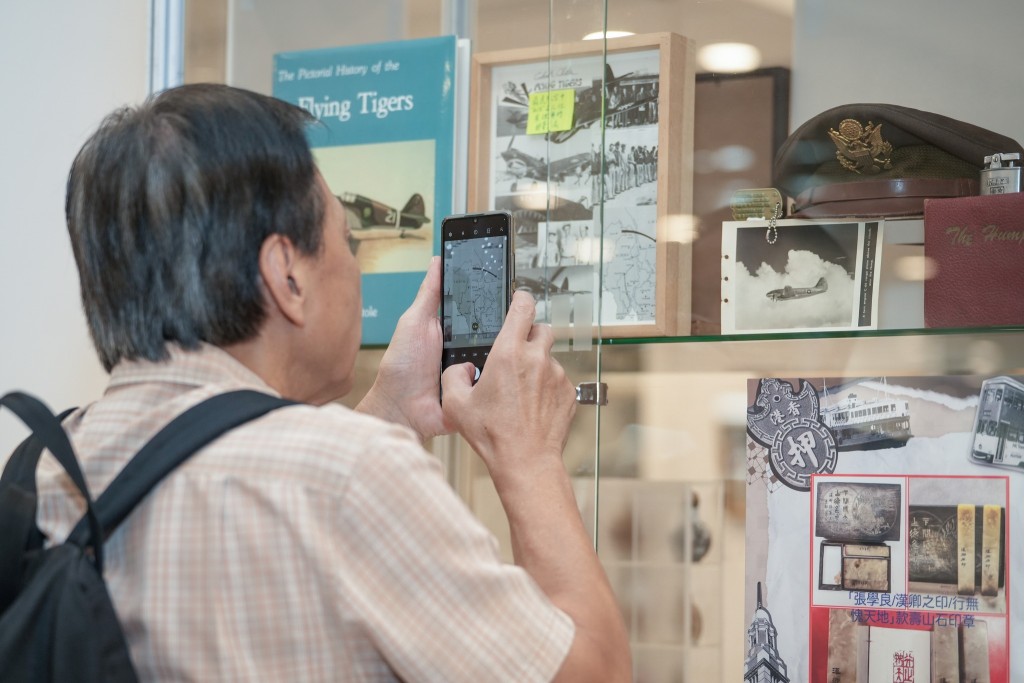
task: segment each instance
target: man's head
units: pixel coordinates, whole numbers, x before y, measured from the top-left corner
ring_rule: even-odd
[[[102,362],[108,370],[124,359],[164,360],[167,341],[192,349],[202,341],[226,348],[252,339],[261,331],[273,300],[261,271],[261,254],[269,237],[283,238],[293,257],[316,263],[322,257],[326,216],[338,216],[326,203],[333,200],[316,169],[305,135],[311,117],[305,111],[270,97],[221,85],[185,85],[156,95],[138,108],[120,110],[110,115],[79,152],[68,178],[66,209],[67,222],[80,275],[83,303],[90,330]],[[353,296],[358,307],[358,278]]]

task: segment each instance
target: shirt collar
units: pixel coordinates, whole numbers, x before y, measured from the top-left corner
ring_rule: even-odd
[[[262,378],[219,347],[202,342],[196,350],[187,350],[174,343],[170,343],[165,346],[170,358],[162,361],[136,360],[126,360],[117,364],[111,371],[108,391],[133,384],[150,383],[168,383],[196,387],[212,384],[221,385],[227,389],[248,388],[275,395],[280,394],[269,386]]]

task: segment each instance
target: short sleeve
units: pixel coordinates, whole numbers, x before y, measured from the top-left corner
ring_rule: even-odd
[[[339,504],[340,538],[339,589],[386,662],[402,679],[476,683],[486,680],[527,682],[552,680],[567,654],[575,636],[572,619],[551,603],[523,568],[500,561],[494,536],[480,524],[443,478],[440,463],[412,440],[393,435],[375,441],[356,466]]]

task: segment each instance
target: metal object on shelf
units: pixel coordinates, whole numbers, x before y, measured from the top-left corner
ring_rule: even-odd
[[[997,153],[984,157],[985,168],[980,171],[980,195],[986,195],[1015,193],[1021,191],[1021,168],[1019,164],[1020,158],[1020,153]],[[1017,165],[1012,164],[1016,161]]]
[[[608,391],[607,384],[602,382],[584,382],[577,385],[576,390],[576,402],[582,405],[598,405],[602,406],[607,405],[608,401],[607,393]]]

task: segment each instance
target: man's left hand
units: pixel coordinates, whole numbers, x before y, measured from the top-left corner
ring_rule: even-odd
[[[440,404],[440,371],[443,337],[438,311],[441,293],[440,258],[433,257],[413,304],[400,318],[391,341],[382,359],[374,384],[356,409],[383,419],[410,427],[424,440],[453,431],[446,422]]]

